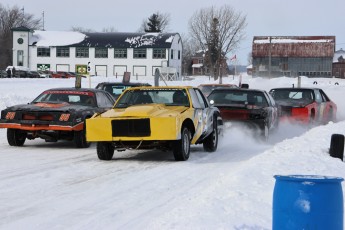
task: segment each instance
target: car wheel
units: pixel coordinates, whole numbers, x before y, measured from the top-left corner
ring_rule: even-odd
[[[205,151],[209,152],[213,152],[216,151],[218,144],[218,131],[217,122],[217,118],[215,118],[215,122],[213,124],[213,129],[212,133],[208,135],[205,139],[203,143],[203,147]]]
[[[261,135],[261,140],[265,142],[268,142],[269,138],[269,128],[267,122],[266,124],[265,122],[264,127],[261,128],[260,133],[261,131],[260,137]]]
[[[7,136],[8,144],[11,146],[23,146],[24,142],[25,142],[27,135],[28,134],[24,131],[16,129],[7,129]]]
[[[97,145],[97,154],[99,159],[102,160],[107,160],[107,161],[111,160],[114,154],[114,148],[111,142],[98,142]]]
[[[331,139],[330,145],[330,149],[329,152],[331,157],[339,158],[339,159],[343,160],[344,150],[344,135],[340,134],[332,134]]]
[[[87,142],[86,137],[86,129],[85,124],[84,122],[84,126],[83,130],[79,131],[75,131],[74,134],[74,143],[77,148],[87,148],[92,144],[89,142]]]
[[[181,140],[179,140],[175,141],[174,145],[173,150],[174,157],[176,161],[184,161],[188,160],[190,153],[191,134],[188,128],[187,127],[183,127],[182,129],[181,136]]]

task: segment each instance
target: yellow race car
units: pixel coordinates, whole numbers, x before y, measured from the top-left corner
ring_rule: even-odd
[[[140,87],[130,88],[123,92],[115,104],[113,108],[105,112],[96,114],[91,118],[86,120],[86,136],[88,142],[97,142],[97,155],[100,160],[111,160],[114,154],[114,150],[121,151],[128,149],[152,149],[156,148],[166,150],[172,150],[176,161],[186,161],[189,157],[191,144],[203,144],[204,150],[210,152],[216,151],[218,144],[218,136],[222,132],[223,122],[218,108],[211,106],[198,88],[189,86],[179,87],[149,87]]]

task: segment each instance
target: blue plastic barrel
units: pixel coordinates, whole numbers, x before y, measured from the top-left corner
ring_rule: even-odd
[[[273,220],[272,224],[273,230],[294,230],[298,229],[343,230],[343,193],[341,183],[344,178],[313,175],[288,175],[290,176],[274,175],[276,180],[273,195]]]

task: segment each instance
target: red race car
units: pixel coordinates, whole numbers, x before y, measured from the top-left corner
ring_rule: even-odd
[[[322,89],[316,88],[273,88],[269,92],[280,107],[281,113],[280,115],[281,119],[279,120],[287,120],[291,122],[297,122],[305,124],[326,124],[330,121],[335,121],[336,119],[337,106],[325,93]]]

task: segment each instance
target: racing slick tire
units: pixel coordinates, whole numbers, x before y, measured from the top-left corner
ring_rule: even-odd
[[[213,152],[217,150],[218,142],[218,131],[217,122],[217,118],[215,118],[215,122],[213,124],[213,129],[212,133],[207,136],[203,142],[203,147],[206,152]]]
[[[74,143],[77,148],[86,148],[90,147],[91,143],[89,142],[87,142],[86,137],[86,128],[84,124],[84,129],[80,131],[75,131],[74,134]]]
[[[332,134],[331,138],[330,147],[330,148],[329,152],[331,157],[339,158],[339,159],[343,160],[344,152],[344,142],[345,138],[344,135],[340,134]]]
[[[268,142],[269,138],[269,128],[267,123],[266,121],[264,125],[261,129],[260,127],[260,139],[264,142]]]
[[[98,157],[100,160],[104,160],[108,161],[111,160],[114,154],[114,148],[111,142],[98,142],[97,145],[97,153]]]
[[[23,146],[25,142],[27,135],[28,134],[24,131],[16,129],[12,129],[8,128],[7,131],[7,136],[8,144],[11,146]]]
[[[181,133],[181,140],[176,140],[173,144],[173,151],[174,157],[176,161],[184,161],[188,160],[190,153],[191,138],[191,134],[190,130],[186,127],[183,127]]]

